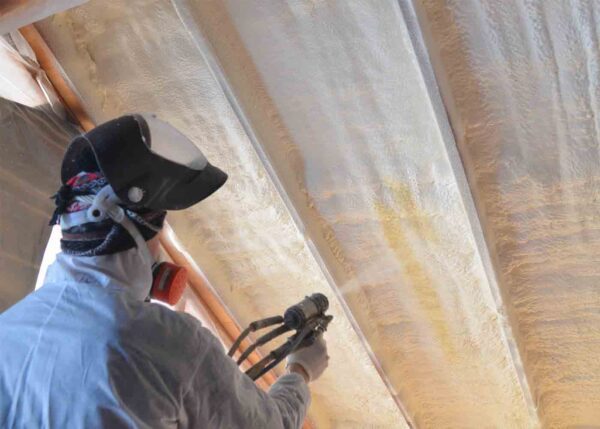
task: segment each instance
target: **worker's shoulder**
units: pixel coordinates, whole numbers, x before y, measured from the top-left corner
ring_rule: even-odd
[[[211,346],[213,341],[212,336],[208,330],[202,326],[199,320],[188,314],[172,310],[162,305],[153,303],[145,303],[129,323],[129,329],[138,338],[149,344],[155,343],[180,349],[188,350],[193,353],[197,353]]]
[[[161,304],[153,303],[143,303],[141,310],[136,317],[141,322],[146,324],[151,323],[170,330],[180,330],[186,332],[196,332],[202,329],[202,325],[199,320],[186,313],[175,311]]]

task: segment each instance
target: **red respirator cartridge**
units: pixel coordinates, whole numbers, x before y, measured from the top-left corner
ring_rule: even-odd
[[[153,265],[153,280],[150,294],[150,298],[166,303],[170,305],[175,305],[180,299],[187,285],[188,277],[187,270],[183,267],[174,264],[169,262],[163,262]]]

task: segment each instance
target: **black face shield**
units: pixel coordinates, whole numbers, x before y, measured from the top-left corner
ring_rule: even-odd
[[[100,171],[104,176],[124,205],[132,209],[143,208],[154,210],[178,210],[187,208],[206,198],[222,186],[227,179],[227,174],[208,162],[198,147],[176,129],[153,115],[134,114],[125,116],[109,121],[74,139],[68,148],[63,160],[61,176],[63,184],[82,171]]]

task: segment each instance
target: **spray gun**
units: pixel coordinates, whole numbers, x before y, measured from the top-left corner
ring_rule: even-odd
[[[328,325],[334,317],[330,315],[325,315],[329,305],[327,297],[319,293],[315,293],[287,309],[283,316],[276,316],[252,322],[238,337],[227,354],[232,357],[242,342],[249,334],[258,330],[277,325],[278,326],[260,337],[240,355],[237,361],[238,366],[257,348],[290,331],[296,331],[285,342],[247,370],[246,374],[254,381],[273,368],[294,351],[312,345],[316,339],[326,331]]]

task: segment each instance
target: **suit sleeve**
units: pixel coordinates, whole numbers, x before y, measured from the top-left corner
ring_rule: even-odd
[[[180,427],[249,428],[297,429],[302,426],[310,401],[310,392],[303,378],[297,374],[290,374],[280,377],[271,387],[269,391],[265,392],[255,385],[253,381],[242,372],[231,358],[227,356],[220,342],[206,328],[199,328],[199,342],[203,348],[197,368],[191,376],[189,387],[183,397],[183,415]]]

